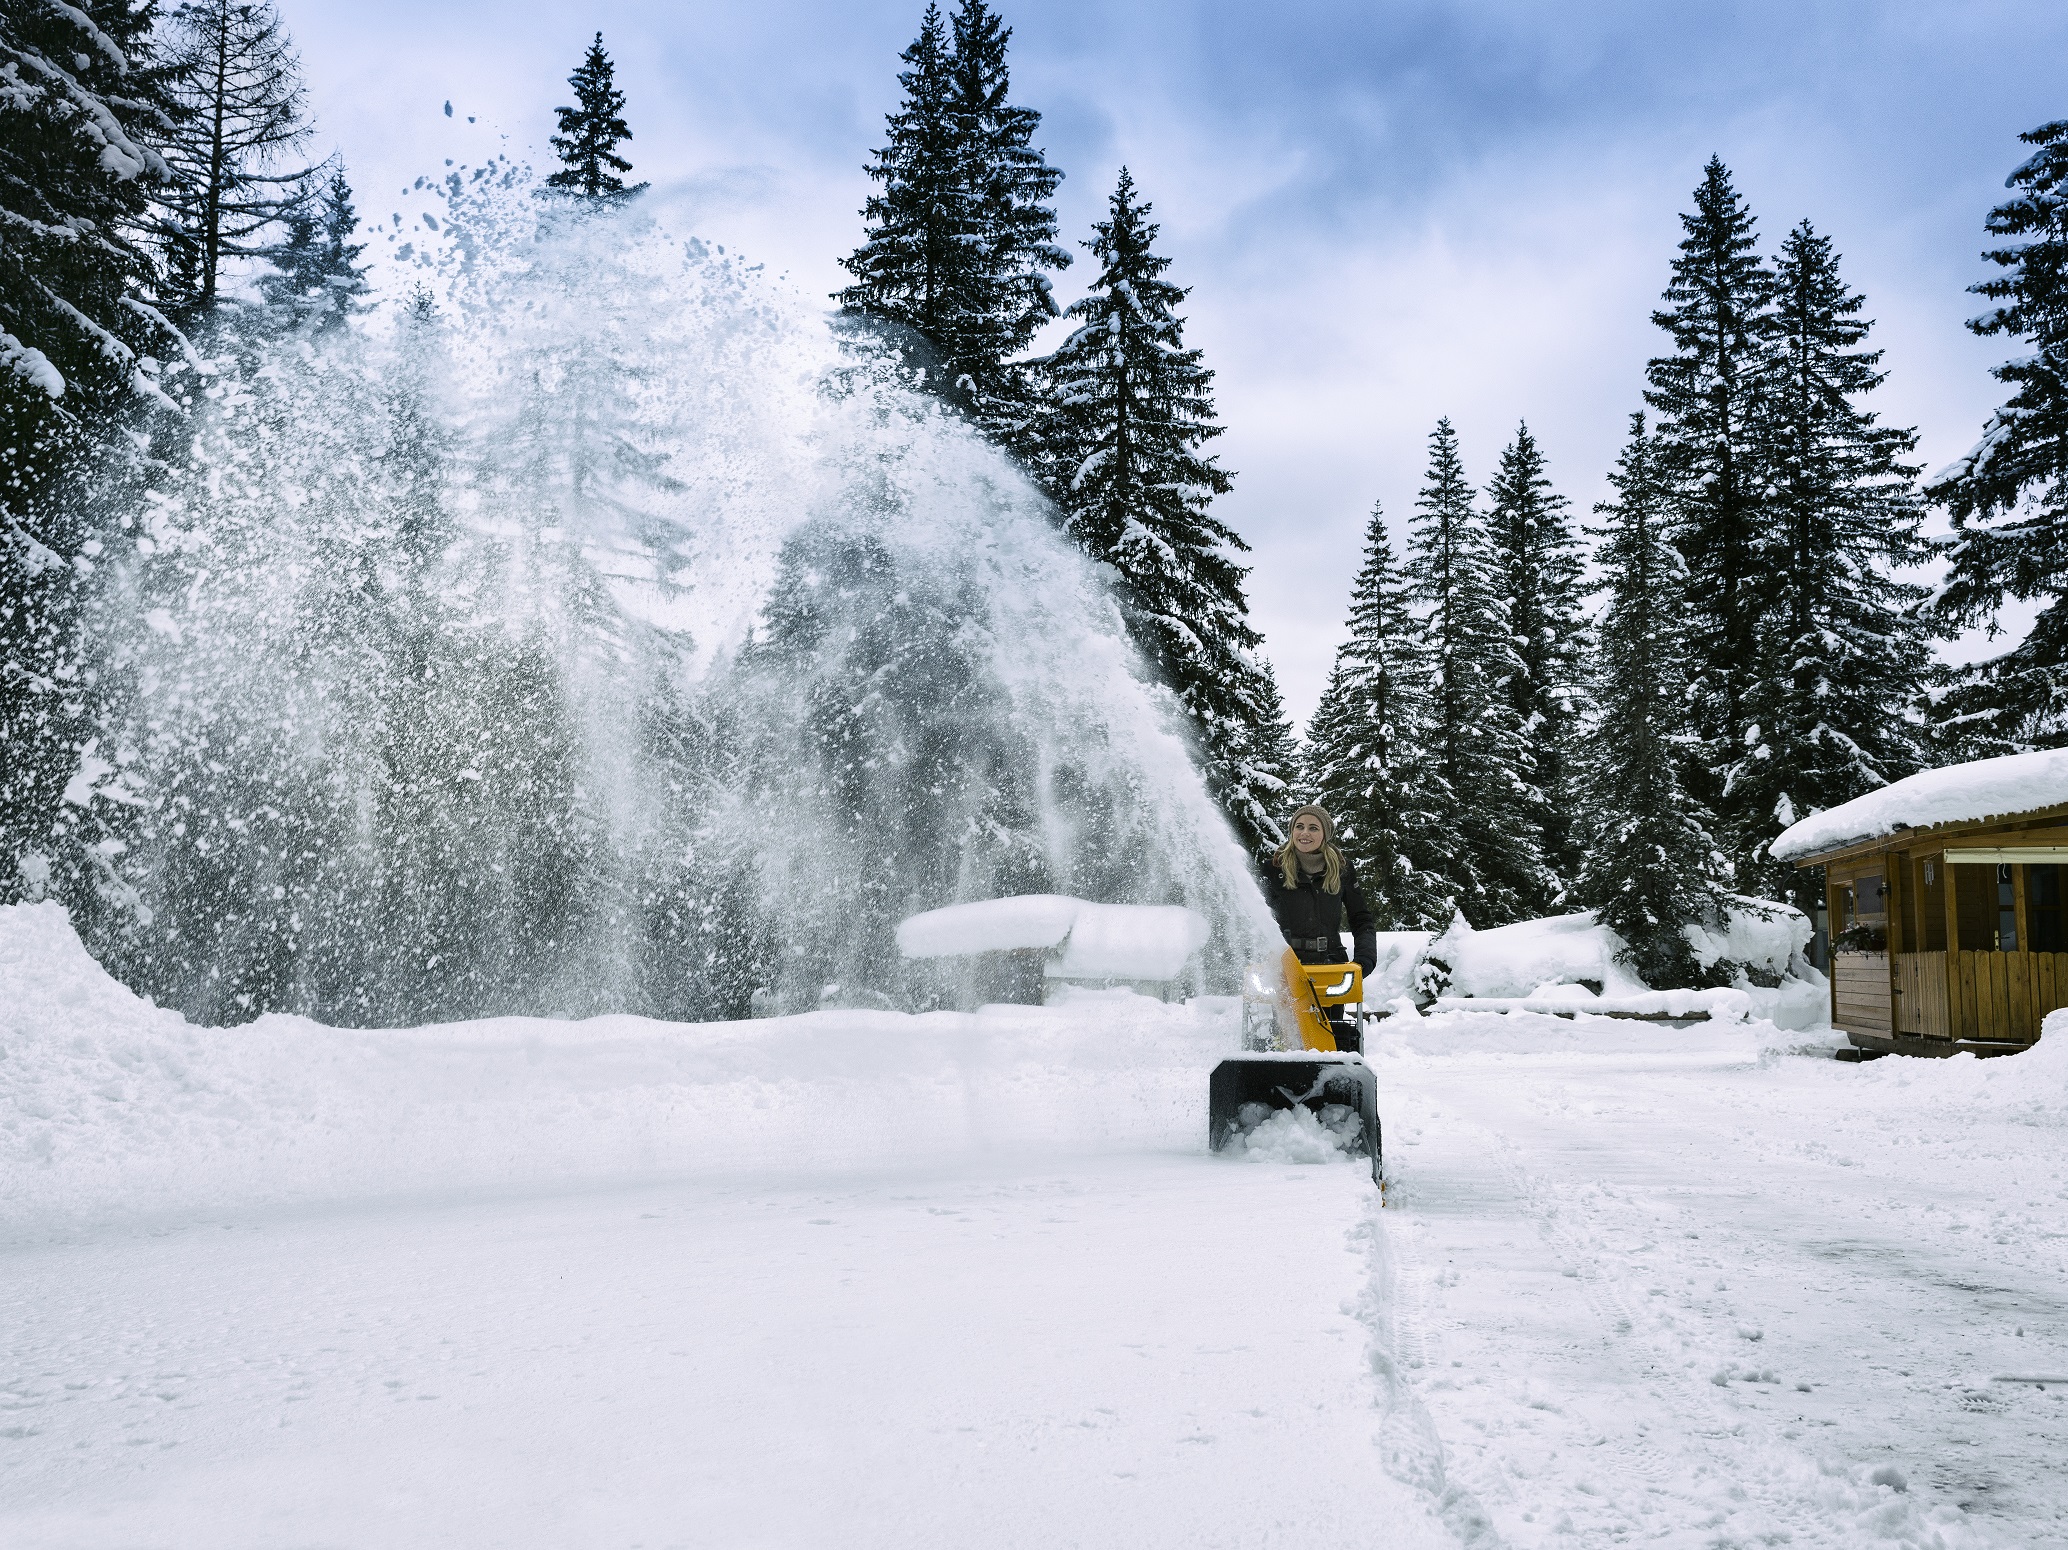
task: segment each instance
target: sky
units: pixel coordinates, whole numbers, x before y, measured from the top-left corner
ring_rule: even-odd
[[[1967,331],[1986,213],[2024,153],[2017,134],[2067,113],[2068,6],[2040,1],[1684,4],[1669,0],[1472,3],[994,0],[1011,27],[1012,97],[1044,115],[1037,141],[1066,176],[1056,203],[1066,243],[1087,238],[1124,163],[1154,207],[1173,282],[1188,287],[1187,341],[1205,351],[1226,433],[1214,444],[1236,484],[1216,509],[1250,544],[1249,602],[1297,727],[1321,697],[1375,501],[1402,545],[1435,422],[1448,415],[1478,486],[1524,420],[1547,453],[1553,480],[1583,514],[1598,497],[1663,335],[1649,322],[1707,158],[1724,158],[1769,250],[1801,219],[1834,238],[1847,280],[1865,294],[1889,378],[1869,405],[1921,434],[1917,460],[1934,469],[1970,447],[2002,391],[1988,370],[2011,350]],[[278,0],[304,60],[321,151],[339,150],[368,217],[467,134],[541,163],[568,75],[599,28],[628,99],[629,155],[672,225],[742,252],[815,299],[844,282],[837,261],[860,240],[866,163],[898,98],[898,55],[918,30],[921,0],[769,0],[730,6],[615,0],[578,7],[535,0]],[[1066,305],[1092,277],[1088,254],[1056,282]],[[1996,649],[1969,638],[1946,648],[1956,658]]]

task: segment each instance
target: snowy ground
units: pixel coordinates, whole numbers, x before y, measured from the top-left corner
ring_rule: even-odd
[[[1837,1064],[1764,1025],[1682,1030],[1471,1013],[1389,1025],[1377,1048],[1391,1180],[1384,1208],[1361,1167],[1211,1159],[1203,1151],[1204,1070],[1234,1037],[1225,1005],[1167,1009],[1130,997],[921,1020],[851,1012],[716,1028],[511,1022],[347,1035],[280,1018],[225,1032],[192,1029],[108,984],[50,909],[0,912],[0,1543],[9,1546],[1302,1546],[2068,1545],[2068,1037],[2018,1060]]]

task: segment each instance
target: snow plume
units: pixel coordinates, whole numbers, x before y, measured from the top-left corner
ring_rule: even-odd
[[[1147,684],[1099,575],[1055,534],[1049,511],[1007,460],[899,381],[887,360],[739,262],[627,212],[581,215],[539,198],[521,173],[496,165],[427,185],[403,257],[414,291],[350,328],[220,340],[177,455],[125,515],[131,547],[102,564],[99,762],[71,824],[75,913],[95,952],[129,983],[205,1022],[232,1022],[280,1009],[360,1026],[509,1013],[721,1016],[839,1004],[923,1008],[981,995],[977,968],[902,962],[892,938],[901,917],[954,902],[1030,892],[1193,907],[1214,925],[1202,983],[1227,982],[1270,930],[1242,856],[1195,774],[1169,697]]]

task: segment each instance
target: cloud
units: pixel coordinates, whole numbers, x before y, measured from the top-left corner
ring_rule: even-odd
[[[1722,154],[1773,243],[1805,214],[1834,237],[1886,350],[1885,418],[1922,428],[1921,461],[1939,463],[1966,447],[1997,395],[1987,370],[2003,350],[1964,331],[1984,214],[2019,155],[2016,133],[2063,112],[2056,65],[2068,48],[2068,9],[2039,0],[1961,6],[1754,0],[1733,7],[1517,0],[1139,3],[1002,0],[1013,37],[1015,97],[1045,113],[1040,141],[1068,175],[1058,200],[1066,241],[1086,236],[1124,160],[1153,202],[1230,430],[1217,445],[1240,478],[1224,512],[1253,545],[1252,600],[1291,705],[1303,721],[1326,679],[1366,514],[1377,497],[1401,530],[1421,475],[1424,436],[1441,413],[1455,419],[1476,481],[1524,417],[1547,449],[1555,479],[1583,510],[1598,494],[1657,339],[1648,322],[1704,160]],[[599,21],[628,96],[636,171],[702,235],[746,252],[815,297],[835,289],[869,187],[862,167],[897,96],[897,55],[917,29],[919,2],[686,7],[647,0],[576,19],[545,0],[449,0],[434,9],[366,0],[290,13],[310,69],[313,103],[378,212],[386,190],[437,168],[444,99],[519,150],[543,145],[568,74]],[[1090,277],[1080,263],[1057,286],[1066,303]]]

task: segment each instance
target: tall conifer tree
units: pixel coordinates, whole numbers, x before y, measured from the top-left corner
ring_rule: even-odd
[[[1584,564],[1568,514],[1569,502],[1552,488],[1542,451],[1526,424],[1521,424],[1488,486],[1490,521],[1519,669],[1510,686],[1510,699],[1529,749],[1537,799],[1532,816],[1546,859],[1562,885],[1570,881],[1578,862],[1578,841],[1571,822],[1574,795],[1569,786],[1569,761],[1577,730],[1584,669],[1585,630],[1581,615]]]
[[[1655,324],[1672,336],[1673,352],[1649,362],[1646,400],[1658,413],[1656,457],[1672,485],[1677,544],[1687,564],[1695,723],[1701,741],[1687,775],[1694,791],[1718,811],[1726,830],[1746,827],[1725,797],[1726,772],[1738,757],[1751,721],[1749,699],[1759,675],[1765,588],[1759,569],[1763,552],[1765,471],[1760,464],[1758,395],[1768,365],[1773,278],[1756,251],[1755,225],[1720,159],[1711,157],[1695,195],[1695,210],[1680,217],[1685,232]]]
[[[1430,789],[1446,804],[1437,814],[1437,828],[1450,846],[1445,872],[1459,906],[1477,929],[1537,914],[1557,892],[1530,816],[1541,798],[1533,783],[1529,750],[1511,699],[1511,685],[1521,672],[1486,527],[1465,477],[1452,424],[1445,417],[1432,434],[1427,481],[1419,494],[1408,566],[1412,598],[1425,620],[1430,676],[1429,759],[1441,782]]]
[[[168,76],[150,41],[158,9],[126,0],[79,0],[76,5],[6,5],[0,12],[0,185],[0,579],[0,903],[41,890],[51,883],[51,829],[84,740],[77,619],[93,562],[84,549],[95,538],[77,489],[134,394],[157,392],[157,359],[179,345],[147,300],[156,278],[154,256],[141,238],[153,195],[170,171],[157,146],[171,127]]]
[[[1088,246],[1101,266],[1089,294],[1069,310],[1076,329],[1043,364],[1049,391],[1034,434],[1048,452],[1047,473],[1067,530],[1087,554],[1114,567],[1132,636],[1185,707],[1197,735],[1209,786],[1246,839],[1260,846],[1271,840],[1283,779],[1258,763],[1256,729],[1282,719],[1271,680],[1255,653],[1261,639],[1247,620],[1241,538],[1211,511],[1212,500],[1232,487],[1231,474],[1200,449],[1221,433],[1211,397],[1212,373],[1183,341],[1183,323],[1174,310],[1188,293],[1163,277],[1171,260],[1153,251],[1158,230],[1125,168]]]
[[[1879,352],[1863,348],[1871,323],[1860,316],[1865,300],[1843,283],[1831,242],[1803,221],[1786,236],[1777,268],[1772,361],[1763,397],[1765,438],[1772,470],[1762,589],[1768,613],[1763,673],[1749,697],[1748,739],[1727,775],[1728,803],[1745,827],[1730,836],[1759,891],[1814,907],[1820,886],[1811,876],[1765,858],[1765,846],[1796,818],[1837,805],[1916,770],[1924,758],[1913,717],[1930,663],[1920,612],[1929,592],[1894,575],[1927,559],[1913,467],[1901,460],[1916,444],[1915,432],[1881,425],[1859,401],[1883,381]]]
[[[359,223],[343,168],[334,166],[313,197],[287,219],[285,238],[266,255],[276,272],[260,282],[262,291],[279,324],[328,333],[365,305],[369,286],[359,259],[367,244],[353,241]]]
[[[905,53],[904,102],[888,121],[891,143],[878,152],[870,173],[883,187],[862,212],[869,225],[863,244],[842,263],[857,280],[837,297],[849,311],[914,330],[930,345],[929,382],[1001,444],[1024,453],[1033,397],[1028,366],[1019,359],[1043,324],[1057,315],[1047,274],[1068,266],[1071,256],[1055,243],[1056,215],[1050,202],[1063,176],[1032,143],[1041,114],[1011,102],[1007,51],[1012,32],[984,0],[960,0],[943,38],[939,13],[930,5],[919,37]]]
[[[1453,905],[1443,874],[1449,858],[1439,815],[1454,804],[1444,777],[1425,757],[1424,745],[1430,714],[1428,668],[1421,623],[1412,612],[1381,510],[1375,505],[1367,526],[1363,563],[1355,580],[1346,639],[1337,652],[1325,694],[1310,723],[1306,747],[1307,785],[1337,821],[1343,845],[1358,863],[1364,895],[1384,929],[1444,928],[1452,919]]]
[[[1670,539],[1671,486],[1641,413],[1632,416],[1630,436],[1609,479],[1616,497],[1596,505],[1595,512],[1609,518],[1600,555],[1609,583],[1609,605],[1600,629],[1594,698],[1600,714],[1584,762],[1587,844],[1574,895],[1627,942],[1631,967],[1650,985],[1661,988],[1695,985],[1701,972],[1683,928],[1715,921],[1723,905],[1724,860],[1709,833],[1706,810],[1680,779],[1690,735],[1686,721],[1689,651],[1683,638],[1688,572]]]
[[[263,255],[275,239],[278,226],[315,194],[315,170],[298,160],[311,131],[299,58],[271,0],[190,0],[174,13],[171,33],[178,113],[165,147],[174,174],[166,186],[169,303],[184,312],[205,313],[217,305],[226,261]]]
[[[1044,323],[1058,315],[1047,272],[1067,267],[1071,256],[1056,243],[1057,218],[1050,202],[1063,177],[1032,144],[1041,114],[1010,102],[1006,51],[1012,32],[984,0],[961,0],[953,17],[950,117],[971,226],[968,233],[970,262],[959,276],[961,294],[946,323],[942,344],[958,390],[967,394],[978,422],[1004,444],[1017,445],[1031,406],[1030,375],[1015,362]]]
[[[568,78],[576,97],[575,105],[555,107],[559,130],[549,140],[563,166],[547,178],[547,186],[591,200],[608,201],[625,199],[644,190],[648,184],[625,185],[622,175],[631,171],[631,163],[619,153],[618,146],[634,137],[623,115],[627,100],[615,84],[614,67],[598,31],[582,62]]]
[[[1970,288],[1996,304],[1968,324],[1976,334],[2019,339],[2025,348],[1993,373],[2011,392],[1989,419],[1977,446],[1933,478],[1928,494],[1950,511],[1954,531],[1946,549],[1952,572],[1937,609],[1948,626],[1994,623],[2006,597],[2040,604],[2039,616],[2023,641],[1963,674],[1953,698],[1969,755],[2068,745],[2068,118],[2046,124],[2020,136],[2035,151],[2009,177],[2014,196],[1990,211],[1986,229],[2004,242],[1983,255],[2002,271]]]
[[[912,332],[930,347],[944,332],[953,280],[963,257],[958,236],[969,220],[949,115],[952,50],[938,5],[928,3],[917,39],[900,55],[907,68],[897,76],[904,93],[899,109],[887,117],[887,143],[875,152],[867,173],[878,186],[862,209],[867,234],[862,245],[842,262],[856,280],[835,297],[846,310]]]

